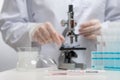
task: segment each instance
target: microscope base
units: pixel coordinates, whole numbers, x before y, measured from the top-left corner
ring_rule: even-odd
[[[82,63],[62,63],[64,64],[60,64],[58,67],[58,69],[67,70],[72,70],[79,69],[83,70],[86,69],[86,65]]]

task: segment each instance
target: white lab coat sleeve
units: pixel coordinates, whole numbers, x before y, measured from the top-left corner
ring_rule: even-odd
[[[120,3],[120,0],[107,0],[106,4],[105,17],[105,21],[109,21],[107,20],[111,21],[115,21],[120,20],[120,5],[119,7]]]
[[[28,11],[27,8],[26,4],[26,0],[4,0],[4,5],[0,15],[0,29],[2,33],[3,38],[6,43],[15,49],[17,49],[19,47],[26,47],[31,46],[31,42],[30,38],[29,33],[31,29],[32,28],[37,25],[38,25],[38,23],[34,23],[29,21]]]
[[[120,21],[120,5],[119,7],[120,3],[120,0],[106,0],[106,4],[105,13],[105,22],[102,23],[102,29],[105,30],[103,29],[108,29],[109,28],[108,24],[112,22]]]

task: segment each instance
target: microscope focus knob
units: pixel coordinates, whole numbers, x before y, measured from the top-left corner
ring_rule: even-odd
[[[61,20],[61,26],[63,26],[64,27],[67,23],[67,21],[63,20]]]

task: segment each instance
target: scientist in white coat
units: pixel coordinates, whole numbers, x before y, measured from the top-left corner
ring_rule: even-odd
[[[74,18],[78,24],[77,23],[76,29],[76,33],[80,33],[80,37],[77,44],[78,44],[83,47],[86,47],[87,49],[86,53],[82,54],[78,53],[79,57],[80,58],[75,59],[76,62],[82,63],[82,62],[86,63],[89,68],[91,64],[91,51],[97,50],[96,49],[96,41],[97,35],[101,35],[100,34],[101,29],[109,29],[109,28],[108,24],[113,21],[117,21],[120,20],[120,9],[119,4],[120,6],[120,0],[4,0],[4,5],[2,11],[0,15],[0,29],[2,33],[3,38],[6,43],[15,49],[19,47],[24,47],[31,46],[31,41],[34,42],[34,46],[40,47],[40,53],[45,56],[47,57],[51,57],[53,59],[57,62],[58,62],[58,58],[60,54],[59,52],[59,48],[61,44],[65,42],[65,38],[62,36],[62,32],[63,32],[65,28],[61,27],[61,20],[66,19],[67,19],[67,15],[68,7],[69,3],[74,5],[74,11],[75,13]]]

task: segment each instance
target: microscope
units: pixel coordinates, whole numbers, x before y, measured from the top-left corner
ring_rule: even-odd
[[[83,63],[77,63],[72,60],[73,58],[77,58],[78,56],[76,53],[76,51],[80,50],[79,51],[81,52],[86,50],[86,48],[79,46],[81,45],[77,46],[68,46],[65,44],[63,44],[60,49],[61,53],[59,59],[58,69],[68,70],[72,70],[77,68],[81,69],[85,69],[86,67],[87,66]],[[75,27],[77,24],[74,19],[74,16],[73,5],[69,5],[68,8],[68,20],[67,21],[63,20],[61,22],[62,27],[63,26],[67,26],[63,33],[64,37],[69,37],[70,40],[68,41],[70,41],[69,44],[73,44],[73,43],[78,41],[78,36],[80,36],[73,31],[75,31]]]

